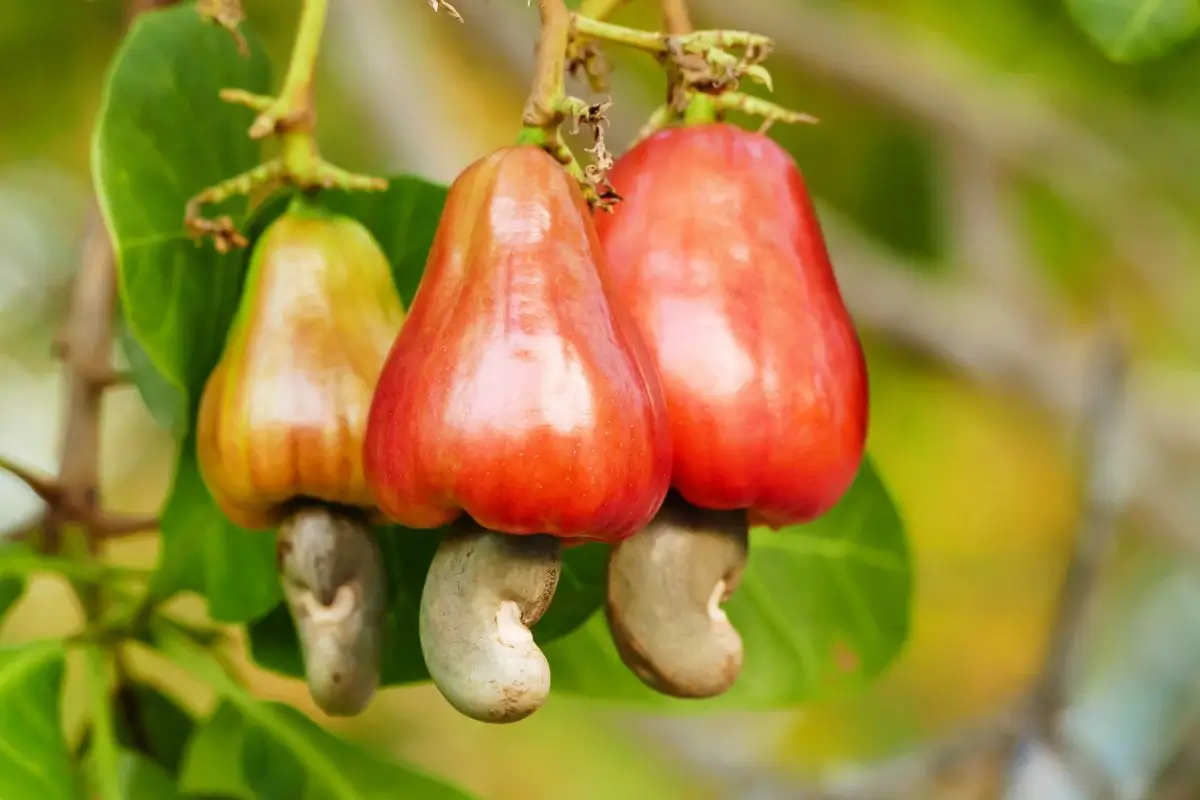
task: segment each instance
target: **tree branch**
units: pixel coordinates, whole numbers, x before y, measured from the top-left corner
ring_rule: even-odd
[[[1062,756],[1065,764],[1077,778],[1095,785],[1100,777],[1071,755],[1060,732],[1060,717],[1069,700],[1068,691],[1074,658],[1099,581],[1101,571],[1127,498],[1120,485],[1119,464],[1122,437],[1127,433],[1124,425],[1126,357],[1115,332],[1110,327],[1102,343],[1092,389],[1093,398],[1086,423],[1087,441],[1085,455],[1083,506],[1073,551],[1048,638],[1043,664],[1032,694],[1030,712],[1023,735],[1010,752],[1009,782],[1019,779],[1024,756],[1039,744]]]

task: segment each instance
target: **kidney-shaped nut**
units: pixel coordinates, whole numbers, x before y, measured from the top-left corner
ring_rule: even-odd
[[[543,705],[551,687],[548,661],[534,642],[530,629],[551,604],[561,571],[561,543],[549,535],[508,535],[488,531],[465,519],[444,537],[429,569],[422,596],[419,620],[420,638],[426,665],[436,685],[449,703],[466,716],[483,722],[502,723],[520,721]]]
[[[278,531],[277,552],[281,585],[301,643],[308,686],[314,702],[327,714],[341,716],[355,715],[365,708],[379,685],[384,617],[387,603],[386,578],[382,555],[362,511],[309,503],[295,508],[285,518]]]
[[[608,565],[606,614],[612,636],[622,660],[644,683],[662,693],[683,698],[704,698],[721,694],[733,684],[741,670],[743,654],[742,641],[720,606],[736,589],[748,556],[748,528],[746,511],[717,511],[695,508],[672,494],[651,524],[636,535],[612,547]]]

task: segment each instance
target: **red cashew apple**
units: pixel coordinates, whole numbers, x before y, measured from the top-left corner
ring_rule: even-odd
[[[629,309],[655,359],[666,398],[673,449],[672,501],[646,531],[614,548],[610,561],[608,615],[615,639],[628,665],[651,686],[679,696],[708,696],[722,692],[735,680],[742,663],[742,643],[719,607],[737,584],[747,551],[746,526],[752,522],[777,527],[813,520],[833,507],[851,486],[863,456],[868,420],[868,380],[861,344],[840,294],[816,213],[799,169],[788,153],[766,136],[721,123],[668,128],[644,140],[619,159],[608,177],[623,200],[612,214],[597,214],[597,231],[609,261],[617,299]],[[659,579],[666,558],[680,565],[675,582]]]
[[[527,631],[548,605],[558,578],[561,540],[618,542],[650,522],[663,502],[669,482],[671,452],[663,396],[648,352],[629,316],[612,302],[608,272],[587,206],[577,184],[550,155],[534,146],[504,147],[469,166],[452,184],[418,292],[381,374],[370,411],[364,445],[365,475],[381,510],[401,524],[425,529],[456,523],[431,565],[422,600],[420,635],[430,673],[447,699],[466,715],[490,721],[512,721],[530,714],[542,703],[549,685],[548,665]]]

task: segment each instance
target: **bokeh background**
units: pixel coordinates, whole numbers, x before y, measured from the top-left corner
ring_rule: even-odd
[[[430,686],[386,690],[363,717],[334,727],[374,748],[448,775],[488,799],[802,797],[814,787],[883,799],[956,744],[1022,698],[1040,672],[1075,538],[1112,523],[1093,571],[1099,585],[1072,666],[1066,730],[1075,752],[1122,797],[1200,797],[1187,775],[1200,718],[1200,471],[1200,45],[1144,66],[1113,65],[1084,38],[1058,0],[693,0],[697,25],[756,30],[774,37],[774,100],[817,116],[820,125],[771,130],[799,161],[819,202],[842,287],[867,346],[873,395],[870,447],[907,523],[917,567],[913,636],[898,661],[864,692],[823,699],[789,713],[660,718],[559,697],[519,726],[489,727],[459,717]],[[63,314],[90,203],[89,145],[105,67],[120,37],[123,9],[115,0],[0,3],[0,453],[49,472],[57,466],[63,382],[51,346]],[[381,173],[408,171],[448,183],[470,160],[513,140],[531,75],[537,11],[516,0],[457,0],[466,25],[433,13],[422,0],[334,0],[319,77],[320,137],[327,156],[348,168]],[[173,447],[130,388],[106,397],[103,487],[110,508],[154,512],[168,491]],[[646,56],[609,48],[614,103],[608,144],[619,153],[664,94],[662,75]],[[74,629],[80,619],[65,586],[48,578],[35,583],[2,630],[3,642]],[[247,0],[248,15],[282,73],[299,6],[289,0]],[[995,758],[960,758],[911,796],[975,798],[995,775]],[[1028,775],[1039,799],[1101,796],[1059,773],[1053,760],[1034,758]],[[1126,354],[1123,390],[1107,400],[1120,412],[1094,431],[1086,412],[1111,387],[1101,379],[1115,336]],[[17,527],[40,507],[22,484],[0,473],[0,530]],[[319,719],[302,685],[244,664],[253,686],[267,696],[289,700]],[[155,558],[154,538],[117,543],[113,558],[145,565]],[[635,0],[612,19],[657,28],[656,2]],[[1165,768],[1182,792],[1151,785]],[[78,713],[78,692],[71,686],[65,713]],[[199,709],[210,701],[198,687],[191,698]]]

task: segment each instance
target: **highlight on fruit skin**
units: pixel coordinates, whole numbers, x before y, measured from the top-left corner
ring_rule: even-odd
[[[441,693],[464,714],[488,722],[513,721],[534,712],[548,692],[549,670],[527,629],[551,601],[561,559],[559,542],[621,541],[651,521],[667,493],[671,455],[664,403],[653,362],[629,316],[612,297],[608,272],[587,205],[577,184],[551,156],[535,146],[505,147],[471,164],[451,186],[425,270],[405,324],[389,354],[372,403],[364,446],[364,473],[381,510],[398,523],[418,529],[455,524],[472,532],[445,539],[429,572],[422,601],[420,629],[426,664]],[[520,592],[508,585],[519,576]]]
[[[405,317],[384,253],[369,233],[358,221],[318,209],[297,197],[284,214],[271,223],[254,246],[242,298],[219,361],[205,385],[197,418],[196,443],[200,472],[217,505],[234,524],[251,529],[277,528],[280,577],[285,598],[300,640],[310,692],[317,705],[331,715],[356,714],[366,706],[378,685],[387,584],[381,555],[367,521],[378,514],[362,473],[362,440],[372,393],[386,354]]]
[[[860,340],[843,301],[811,198],[794,160],[772,139],[721,122],[668,128],[650,136],[618,158],[608,177],[623,200],[612,213],[596,215],[597,232],[610,264],[615,298],[628,308],[656,362],[665,396],[673,449],[671,483],[681,500],[641,534],[615,545],[610,562],[608,612],[610,628],[627,665],[649,685],[670,694],[712,696],[728,689],[736,631],[715,622],[705,635],[694,605],[706,587],[694,585],[702,573],[715,600],[725,599],[733,588],[722,573],[745,547],[745,526],[759,523],[775,528],[811,521],[829,511],[849,490],[862,461],[868,424],[868,379]],[[683,506],[738,516],[737,525],[679,524]],[[684,629],[694,633],[686,664],[670,646],[651,641],[651,628],[677,638]],[[683,582],[689,602],[674,602],[682,588],[671,581]],[[656,574],[638,560],[655,558]],[[728,540],[716,548],[714,535]]]

